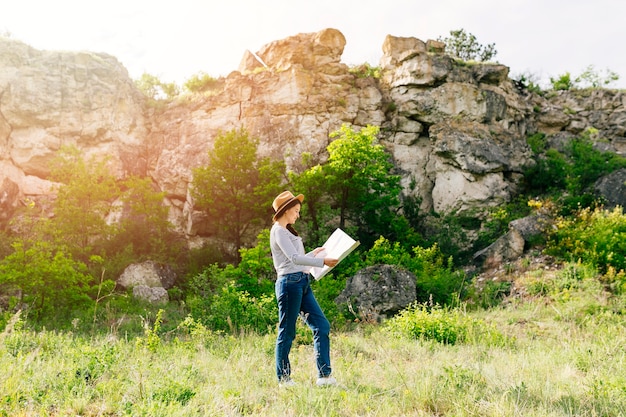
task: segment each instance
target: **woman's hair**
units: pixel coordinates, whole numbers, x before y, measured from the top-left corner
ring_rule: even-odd
[[[283,207],[280,211],[280,213],[277,218],[279,218],[283,216],[286,211],[297,205],[301,205],[301,202],[297,199],[295,199]],[[292,224],[288,224],[286,228],[295,236],[299,236],[298,232],[295,229]]]

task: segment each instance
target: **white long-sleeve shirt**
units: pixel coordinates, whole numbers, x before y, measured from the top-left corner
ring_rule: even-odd
[[[276,222],[272,226],[270,233],[270,244],[274,266],[279,276],[297,272],[307,272],[312,267],[324,267],[324,258],[315,258],[311,251],[306,255],[301,237],[294,235]]]

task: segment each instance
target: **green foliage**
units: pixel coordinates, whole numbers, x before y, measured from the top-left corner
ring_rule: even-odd
[[[55,250],[48,243],[40,242],[30,247],[24,247],[20,242],[13,245],[14,252],[0,261],[0,290],[5,294],[11,294],[17,298],[17,304],[27,306],[29,316],[36,320],[47,319],[67,319],[69,314],[76,310],[83,309],[91,305],[91,300],[88,295],[90,290],[89,285],[92,279],[86,272],[86,266],[82,263],[73,260],[71,256],[59,250]]]
[[[529,73],[523,73],[518,75],[518,76],[514,78],[516,84],[521,90],[525,90],[539,95],[543,95],[543,91],[539,83],[539,79],[535,74]]]
[[[167,83],[163,82],[156,76],[144,72],[139,79],[135,80],[135,84],[140,91],[149,98],[155,100],[166,99],[171,100],[179,94],[179,87],[174,83]]]
[[[534,154],[540,154],[546,151],[547,143],[546,134],[539,132],[528,136],[526,140],[531,149]]]
[[[85,161],[77,148],[68,147],[62,149],[52,168],[51,178],[63,184],[57,189],[57,197],[54,212],[54,216],[50,222],[51,232],[55,237],[57,244],[69,248],[73,256],[78,259],[86,262],[93,253],[93,245],[96,240],[109,238],[114,232],[114,227],[106,223],[106,216],[115,211],[113,201],[120,194],[120,190],[116,183],[107,166],[107,160],[92,160]]]
[[[252,331],[262,333],[268,332],[275,324],[278,314],[276,302],[273,293],[256,297],[252,296],[246,291],[241,291],[236,282],[232,281],[227,283],[215,293],[204,299],[193,297],[188,301],[192,317],[214,331],[224,331],[236,334],[246,331]]]
[[[514,220],[528,216],[532,210],[528,203],[528,199],[525,195],[520,195],[511,201],[503,205],[496,207],[490,209],[482,222],[480,231],[473,247],[478,250],[484,248],[509,231],[509,223]]]
[[[432,213],[421,220],[418,229],[426,243],[421,246],[429,246],[436,244],[442,252],[453,258],[456,264],[462,264],[470,259],[475,250],[470,243],[468,231],[473,230],[478,230],[480,227],[480,214],[466,215],[459,216],[456,212],[450,212],[443,215]]]
[[[617,207],[611,211],[598,208],[591,210],[587,208],[580,210],[575,216],[562,218],[555,223],[555,227],[548,240],[547,252],[573,262],[580,260],[584,263],[589,263],[599,269],[601,273],[606,273],[611,268],[618,271],[626,269],[626,217],[623,213],[621,207]]]
[[[580,75],[576,77],[575,82],[583,87],[598,88],[608,87],[611,84],[619,80],[619,75],[615,72],[608,69],[604,69],[604,75],[600,73],[595,69],[593,65],[589,65]]]
[[[429,248],[415,247],[411,251],[407,251],[399,242],[393,242],[381,237],[366,254],[365,266],[380,264],[388,264],[403,267],[416,275],[417,297],[418,302],[429,302],[447,306],[457,304],[463,293],[464,275],[454,269],[452,259],[443,254],[436,244]]]
[[[123,205],[123,216],[117,227],[115,236],[111,238],[108,253],[118,253],[128,246],[131,246],[134,259],[148,258],[164,262],[176,259],[183,250],[184,242],[180,239],[176,240],[172,225],[168,219],[168,207],[163,204],[165,193],[157,191],[150,178],[142,178],[133,176],[126,179],[123,183],[123,191],[120,195],[120,200]]]
[[[381,71],[380,67],[372,67],[369,63],[365,63],[360,65],[354,66],[349,69],[349,72],[353,74],[359,78],[373,78],[377,79],[381,78]]]
[[[545,152],[545,155],[538,157],[535,165],[527,169],[524,175],[529,192],[538,192],[542,194],[548,192],[556,190],[563,190],[566,185],[566,180],[570,165],[565,156],[555,149],[550,149]]]
[[[594,198],[586,195],[591,185],[600,177],[626,166],[626,159],[612,152],[603,152],[595,149],[590,137],[598,133],[593,129],[589,129],[580,136],[571,140],[562,152],[552,148],[540,153],[546,147],[545,138],[540,135],[535,135],[528,139],[536,154],[535,158],[536,164],[525,171],[525,178],[527,186],[527,192],[543,194],[561,191],[567,191],[568,195],[563,202],[564,207],[576,208],[580,202],[587,206],[593,202]]]
[[[219,80],[203,72],[198,73],[193,75],[183,84],[183,88],[187,91],[191,93],[202,93],[213,90],[220,85]]]
[[[593,65],[589,65],[581,74],[573,78],[569,72],[564,73],[556,78],[550,77],[550,82],[554,91],[569,90],[580,88],[590,88],[594,89],[607,87],[613,83],[619,80],[619,75],[613,71],[605,69],[603,74],[596,70]]]
[[[379,235],[389,233],[389,226],[397,215],[394,209],[399,206],[400,176],[391,174],[393,165],[385,148],[377,142],[378,127],[368,126],[357,132],[345,124],[339,130],[332,133],[330,137],[335,138],[327,148],[329,155],[328,162],[321,167],[320,173],[323,177],[320,182],[331,202],[332,207],[338,210],[339,218],[339,227],[345,229],[347,221],[358,226],[358,238],[367,248]]]
[[[492,308],[500,305],[505,298],[510,295],[513,284],[508,281],[486,281],[482,288],[479,289],[476,293],[469,297],[475,304],[481,308],[486,309]]]
[[[331,207],[327,197],[326,198],[327,189],[324,185],[325,183],[322,165],[316,165],[299,174],[292,172],[288,173],[290,181],[293,185],[293,189],[305,195],[305,200],[301,210],[301,218],[299,219],[298,228],[306,238],[306,243],[314,247],[322,246],[325,241],[334,229],[332,226],[332,219],[336,213]],[[307,155],[302,159],[308,159]]]
[[[137,347],[144,348],[154,353],[158,350],[162,343],[160,335],[163,318],[164,310],[160,309],[157,313],[156,318],[153,323],[152,327],[145,325],[145,332],[144,337],[137,337],[136,342]]]
[[[456,58],[466,61],[491,61],[497,54],[494,43],[483,45],[479,43],[474,35],[465,31],[463,28],[459,30],[450,30],[450,37],[442,38],[440,37],[438,40],[445,43],[446,47],[446,53]]]
[[[275,322],[277,315],[277,307],[274,298],[274,283],[276,276],[269,246],[269,230],[265,229],[259,234],[256,247],[241,250],[241,261],[237,266],[226,265],[223,269],[216,264],[211,266],[191,279],[188,285],[191,293],[186,302],[191,312],[191,316],[213,330],[234,332],[249,331],[267,332],[270,325]]]
[[[213,149],[209,152],[209,165],[195,168],[191,191],[198,207],[204,210],[211,221],[214,236],[238,249],[249,243],[262,227],[269,224],[272,199],[282,190],[281,180],[284,172],[284,161],[273,162],[267,158],[257,159],[258,138],[252,138],[244,128],[219,134],[215,140]]]
[[[575,85],[570,73],[566,72],[556,78],[550,77],[550,82],[554,91],[565,91],[573,89]]]
[[[256,297],[266,294],[272,294],[274,290],[274,282],[276,278],[276,273],[271,255],[269,229],[265,229],[257,236],[257,245],[252,248],[240,250],[241,260],[232,276],[236,279],[237,285],[240,290],[248,292],[251,296]]]
[[[449,309],[436,306],[430,308],[423,304],[416,303],[398,314],[385,323],[385,329],[392,334],[403,337],[421,340],[431,340],[439,343],[452,345],[459,344],[471,344],[478,343],[490,346],[503,346],[508,343],[507,338],[493,326],[471,317],[456,309]]]

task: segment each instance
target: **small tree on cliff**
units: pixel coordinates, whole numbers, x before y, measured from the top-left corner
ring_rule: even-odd
[[[258,159],[257,152],[259,140],[250,136],[245,128],[222,133],[216,137],[213,149],[208,152],[209,161],[207,166],[197,168],[192,171],[194,175],[191,192],[197,206],[206,212],[211,223],[214,236],[238,249],[253,241],[262,226],[267,225],[271,217],[271,204],[274,198],[281,190],[281,181],[284,174],[284,162],[274,162],[267,158]]]
[[[479,44],[476,37],[472,33],[468,33],[463,29],[450,31],[450,37],[442,38],[437,39],[446,44],[446,53],[452,56],[465,61],[489,61],[494,58],[497,54],[494,43],[486,45]]]

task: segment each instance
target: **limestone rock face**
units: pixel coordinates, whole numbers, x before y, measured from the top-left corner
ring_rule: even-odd
[[[260,140],[259,155],[285,160],[288,170],[299,166],[303,152],[324,163],[331,133],[346,123],[357,129],[369,125],[381,126],[380,141],[390,152],[406,196],[419,198],[423,212],[467,213],[508,202],[518,191],[526,165],[532,163],[526,135],[538,132],[547,133],[549,143],[565,144],[574,136],[593,128],[602,149],[626,153],[626,96],[620,91],[561,92],[545,97],[530,93],[509,79],[509,69],[505,65],[460,63],[445,54],[445,46],[435,41],[389,35],[382,41],[381,78],[363,77],[340,61],[347,40],[337,29],[326,29],[313,33],[303,33],[269,43],[256,52],[244,51],[239,69],[220,79],[212,93],[154,105],[149,103],[137,89],[123,66],[112,56],[88,52],[42,52],[15,40],[0,38],[0,224],[5,226],[21,204],[54,196],[54,184],[50,176],[52,162],[64,145],[76,146],[86,157],[109,158],[110,168],[119,179],[134,174],[151,177],[157,190],[165,192],[170,220],[191,245],[200,244],[212,231],[211,221],[195,208],[189,191],[194,167],[206,165],[214,139],[219,133],[242,127]]]
[[[30,175],[47,182],[54,157],[63,146],[76,146],[88,155],[111,156],[111,169],[120,176],[132,168],[124,163],[123,154],[139,146],[145,138],[147,131],[144,120],[144,99],[128,76],[126,69],[112,56],[87,52],[55,52],[39,51],[15,40],[0,38],[0,164],[9,164],[13,169],[2,169],[3,175],[20,185],[20,191],[24,194],[40,191],[49,194],[50,188],[24,190],[23,185]]]
[[[392,117],[387,141],[398,167],[405,175],[405,184],[415,184],[414,188],[404,190],[422,200],[422,209],[438,212],[465,211],[481,207],[497,205],[509,200],[515,189],[515,182],[532,156],[525,142],[526,125],[531,109],[508,79],[508,68],[501,65],[462,66],[436,48],[426,48],[428,44],[413,38],[398,38],[388,35],[383,46],[384,55],[381,61],[384,87],[389,101],[394,103],[395,111],[387,115]]]

